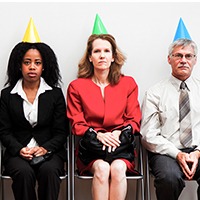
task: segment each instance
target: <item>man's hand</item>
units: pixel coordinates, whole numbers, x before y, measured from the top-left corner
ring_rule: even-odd
[[[193,177],[196,171],[197,166],[199,157],[199,152],[197,151],[193,151],[195,152],[191,152],[190,154],[182,152],[179,152],[176,158],[179,164],[182,169],[183,172],[188,180],[191,180]]]
[[[189,154],[191,162],[191,168],[190,168],[192,175],[191,180],[196,172],[196,169],[198,165],[198,161],[200,156],[200,152],[198,151],[194,151]]]

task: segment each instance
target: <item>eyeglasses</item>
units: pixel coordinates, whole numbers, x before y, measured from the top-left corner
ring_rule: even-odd
[[[172,54],[171,56],[178,60],[182,59],[184,56],[187,60],[191,60],[197,55],[191,54],[186,54],[184,55],[180,53],[175,53],[177,54]]]

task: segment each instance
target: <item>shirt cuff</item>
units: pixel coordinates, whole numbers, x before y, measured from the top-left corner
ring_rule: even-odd
[[[177,156],[179,152],[182,152],[178,149],[173,149],[175,148],[171,149],[168,153],[168,155],[175,159],[176,159]]]

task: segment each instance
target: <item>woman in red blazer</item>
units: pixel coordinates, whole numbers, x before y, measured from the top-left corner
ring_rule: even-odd
[[[124,76],[121,72],[121,68],[124,64],[125,58],[121,51],[117,47],[116,42],[113,36],[109,34],[94,34],[89,37],[85,53],[79,64],[78,78],[69,84],[67,96],[67,115],[70,120],[73,134],[82,136],[86,133],[94,132],[98,141],[103,145],[102,149],[109,152],[115,151],[121,145],[120,136],[124,127],[131,127],[132,134],[139,131],[140,126],[141,114],[138,99],[138,87],[134,79],[129,76]],[[127,189],[126,172],[134,173],[134,161],[121,158],[119,159],[115,159],[110,162],[104,159],[93,159],[90,163],[85,163],[79,154],[77,161],[77,166],[81,175],[89,172],[94,175],[92,186],[92,195],[94,200],[102,199],[102,193],[105,200],[121,200],[125,199]]]
[[[43,43],[37,43],[21,42],[13,48],[10,56],[7,71],[8,79],[6,83],[7,87],[1,91],[0,108],[0,139],[6,150],[4,158],[4,165],[7,174],[11,176],[13,180],[12,189],[16,200],[37,200],[35,189],[36,181],[38,181],[38,198],[41,200],[57,200],[61,181],[59,177],[63,172],[64,168],[65,154],[64,145],[66,141],[67,132],[66,113],[66,105],[62,90],[58,87],[60,80],[60,75],[56,57],[52,49],[47,45]],[[41,163],[33,165],[34,160],[46,155],[50,156],[47,160]]]

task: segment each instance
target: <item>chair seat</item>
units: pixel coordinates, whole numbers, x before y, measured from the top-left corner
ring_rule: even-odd
[[[140,138],[140,134],[138,134],[136,138],[137,138],[137,147],[138,155],[136,158],[137,165],[136,170],[137,168],[136,174],[127,174],[126,178],[129,180],[137,181],[136,188],[136,200],[140,199],[139,197],[138,199],[138,193],[141,192],[140,196],[141,196],[141,200],[144,200],[144,184],[143,165],[143,156],[141,143]],[[75,177],[80,180],[81,179],[83,180],[81,181],[87,180],[91,180],[93,179],[93,175],[92,174],[80,175],[77,169],[76,170],[75,157],[75,153],[77,144],[80,137],[72,135],[69,136],[71,136],[72,148],[72,152],[71,150],[72,156],[71,155],[72,161],[72,187],[71,185],[72,191],[72,200],[75,200],[75,181]],[[137,183],[140,181],[140,184]],[[140,189],[139,186],[139,184],[140,185]]]
[[[90,174],[82,175],[79,174],[78,170],[75,170],[75,174],[74,174],[77,178],[82,179],[92,179],[93,177],[94,176]],[[129,180],[139,179],[143,179],[145,177],[143,175],[138,172],[138,174],[132,175],[130,175],[130,174],[125,177]]]

